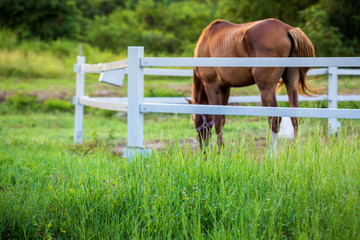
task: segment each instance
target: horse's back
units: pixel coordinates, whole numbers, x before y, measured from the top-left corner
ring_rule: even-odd
[[[234,24],[230,22],[223,20],[215,20],[204,29],[199,39],[194,53],[195,57],[231,57],[234,53],[233,49],[234,45],[234,39],[235,35],[238,36],[241,31],[238,24]]]
[[[290,51],[291,47],[291,42],[287,34],[292,27],[276,19],[268,19],[264,20],[241,24],[234,24],[224,20],[216,20],[207,26],[200,37],[195,50],[195,57],[243,57],[272,56],[282,56],[284,53],[284,49]],[[288,55],[290,52],[285,51]]]

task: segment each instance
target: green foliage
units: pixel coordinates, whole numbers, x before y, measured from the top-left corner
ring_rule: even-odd
[[[165,26],[164,32],[174,32],[174,34],[180,43],[181,48],[176,51],[183,52],[188,56],[192,56],[197,41],[203,29],[211,22],[217,18],[216,8],[208,2],[188,1],[186,2],[177,2],[170,5],[167,18],[164,18]]]
[[[131,45],[144,45],[147,51],[155,54],[168,53],[183,53],[185,50],[187,54],[192,54],[193,48],[203,28],[213,20],[211,8],[209,4],[192,1],[175,3],[168,6],[151,1],[141,1],[136,7],[135,10],[131,10],[122,8],[118,8],[109,15],[96,17],[93,23],[87,27],[86,38],[91,44],[95,44],[103,49],[111,49],[119,51]],[[192,51],[188,52],[188,45],[191,44]]]
[[[316,56],[337,56],[341,55],[345,56],[348,55],[352,55],[350,49],[345,48],[342,43],[341,39],[343,37],[338,28],[329,25],[329,16],[321,6],[322,5],[314,5],[301,12],[301,16],[302,15],[306,21],[302,29],[312,41],[314,45],[316,52]]]
[[[148,53],[155,55],[173,54],[191,56],[195,45],[203,29],[212,21],[218,18],[240,23],[269,18],[277,18],[295,27],[302,26],[307,33],[315,43],[318,56],[342,56],[360,54],[360,42],[358,33],[360,29],[360,3],[356,0],[283,0],[279,1],[271,0],[238,1],[232,0],[201,1],[187,0],[166,0],[162,1],[154,0],[135,1],[107,0],[54,0],[50,1],[44,0],[37,1],[33,0],[2,0],[0,4],[2,11],[0,18],[0,28],[9,28],[12,32],[1,32],[7,35],[0,35],[4,39],[0,44],[0,48],[13,49],[18,39],[41,39],[45,40],[62,39],[69,39],[88,43],[101,49],[118,53],[125,52],[127,46],[141,45],[146,47]]]
[[[137,23],[134,12],[129,10],[125,10],[117,9],[109,16],[102,16],[96,17],[94,21],[88,27],[86,33],[86,38],[90,43],[99,47],[103,49],[112,49],[115,51],[125,50],[125,46],[138,45],[140,44],[141,34],[141,26]]]
[[[58,39],[53,41],[27,40],[18,39],[16,34],[12,31],[5,29],[0,29],[0,37],[3,41],[0,41],[0,76],[10,77],[33,78],[74,78],[73,65],[76,61],[79,49],[79,44],[74,41],[66,39]],[[86,61],[94,63],[101,62],[107,62],[114,61],[125,58],[126,52],[126,48],[122,49],[122,55],[116,54],[108,50],[102,51],[98,48],[85,43],[83,45],[83,53],[86,57]]]
[[[2,28],[4,29],[0,29],[0,49],[4,49],[5,48],[11,50],[15,49],[17,46],[18,42],[18,38],[16,34],[12,31],[8,29]]]
[[[5,49],[0,49],[0,70],[2,76],[10,76],[33,77],[49,77],[56,78],[60,77],[64,73],[71,71],[71,66],[66,65],[58,58],[49,52],[43,52],[40,54],[35,53],[37,52],[17,49],[12,51]]]
[[[69,101],[58,99],[52,99],[52,98],[41,101],[37,96],[21,91],[7,97],[3,103],[0,103],[0,111],[4,114],[8,113],[27,112],[73,112],[74,108],[73,104]]]
[[[121,7],[130,7],[130,3],[136,3],[136,1],[130,0],[76,0],[75,2],[78,10],[80,11],[82,17],[86,18],[87,19],[93,19],[97,16],[102,15],[107,15],[111,13],[114,9],[120,6]]]
[[[5,26],[14,29],[23,38],[38,37],[41,39],[55,39],[62,37],[74,38],[78,35],[80,30],[79,21],[79,17],[75,2],[71,0],[54,0],[50,1],[46,0],[2,0],[0,3],[0,8],[2,13],[0,16],[0,26]]]
[[[13,111],[23,111],[21,112],[28,111],[38,111],[40,108],[39,99],[35,96],[28,95],[22,92],[19,92],[15,94],[6,98],[6,104],[8,108],[9,109]]]
[[[339,30],[343,36],[342,38],[343,46],[348,48],[350,52],[354,56],[360,52],[360,41],[359,37],[360,27],[360,1],[354,0],[323,0],[324,4],[323,5],[329,15],[329,24],[339,29]]]
[[[312,5],[317,3],[319,0],[305,0],[301,1],[297,0],[257,0],[253,1],[243,0],[223,0],[218,2],[219,6],[218,11],[221,13],[217,14],[222,18],[241,23],[242,22],[246,22],[264,19],[267,18],[276,18],[281,20],[291,25],[297,25],[301,22],[301,18],[298,14],[298,12],[307,8]]]
[[[71,102],[59,99],[48,99],[43,102],[43,104],[44,110],[47,112],[61,111],[62,112],[71,112],[74,110],[74,106]]]

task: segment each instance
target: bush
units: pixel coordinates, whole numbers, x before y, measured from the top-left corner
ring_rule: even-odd
[[[17,112],[18,111],[24,112],[25,111],[37,111],[41,110],[42,107],[39,100],[37,96],[32,96],[22,92],[19,92],[15,94],[7,97],[4,103],[4,108],[8,111],[13,111]]]
[[[107,16],[96,17],[92,23],[88,25],[86,32],[86,38],[89,43],[102,49],[106,49],[115,51],[120,52],[127,48],[127,46],[141,45],[141,33],[143,30],[135,15],[135,12],[119,8],[120,9],[115,10],[111,15]]]
[[[74,110],[74,105],[70,102],[65,100],[57,99],[48,99],[43,102],[43,104],[44,110],[50,112],[56,111],[67,112],[73,112]]]
[[[61,58],[64,57],[74,57],[77,55],[78,51],[78,45],[76,42],[68,40],[62,39],[63,40],[59,39],[58,40],[50,42],[48,51],[49,51],[57,57]]]
[[[177,51],[181,43],[180,39],[176,37],[173,33],[164,33],[160,31],[156,30],[152,30],[148,31],[144,31],[142,34],[142,42],[145,47],[145,49],[155,54],[155,55],[170,53],[168,52],[173,53]]]
[[[68,101],[59,99],[48,99],[41,102],[38,97],[25,92],[18,92],[8,97],[7,96],[4,102],[0,104],[0,112],[4,113],[15,112],[74,112],[74,107],[72,103]]]
[[[65,1],[61,0],[54,0],[50,1],[46,0],[2,0],[0,4],[1,13],[0,18],[0,25],[8,27],[16,30],[22,38],[58,39],[59,37],[76,38],[80,31],[80,27],[79,14],[74,1],[68,0]]]
[[[17,46],[18,40],[17,36],[13,31],[3,28],[4,29],[0,29],[0,40],[1,38],[0,45],[0,49],[6,49],[11,50],[16,48]]]
[[[329,16],[321,6],[320,4],[316,4],[300,12],[301,16],[305,19],[305,23],[302,27],[302,29],[307,35],[310,39],[314,45],[316,51],[316,55],[321,57],[342,56],[346,56],[353,55],[353,49],[345,47],[341,40],[343,36],[337,27],[331,26],[329,23]]]
[[[77,42],[64,39],[59,39],[55,41],[51,41],[47,42],[38,40],[18,40],[17,35],[12,31],[4,29],[0,29],[0,59],[0,76],[11,77],[34,78],[55,78],[74,77],[73,69],[73,65],[76,61],[76,56],[78,55],[79,45]],[[83,55],[86,56],[86,62],[89,63],[108,62],[115,61],[126,58],[126,46],[122,51],[123,55],[117,55],[109,50],[103,51],[84,42],[83,47]]]
[[[51,54],[46,52],[39,54],[31,51],[27,52],[19,50],[10,51],[6,49],[2,49],[4,50],[0,50],[0,69],[1,75],[6,76],[36,77],[56,78],[61,76],[68,75],[72,72],[71,68],[66,66],[61,59],[57,58]]]
[[[138,45],[145,46],[146,52],[154,54],[164,53],[171,54],[181,54],[185,51],[191,55],[195,44],[203,29],[207,25],[215,18],[214,13],[214,6],[208,3],[201,3],[194,1],[180,2],[176,2],[166,5],[153,1],[140,1],[133,10],[122,8],[118,8],[109,15],[96,17],[92,23],[88,25],[85,38],[89,43],[102,49],[111,49],[118,52],[130,46]],[[188,51],[189,47],[189,43],[192,43],[191,51]]]

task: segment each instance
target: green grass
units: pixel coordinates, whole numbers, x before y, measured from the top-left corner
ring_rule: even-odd
[[[211,148],[206,158],[197,150],[181,147],[177,144],[171,145],[164,151],[157,151],[148,159],[137,159],[131,163],[113,153],[112,146],[119,144],[126,135],[126,117],[106,117],[87,115],[84,123],[85,147],[80,147],[72,144],[73,116],[69,113],[34,113],[10,114],[0,116],[0,235],[2,239],[136,239],[140,238],[205,239],[284,239],[357,239],[360,235],[359,193],[360,183],[359,121],[343,121],[343,127],[337,137],[325,135],[325,121],[304,119],[300,137],[296,143],[281,140],[278,154],[274,159],[269,158],[266,150],[258,141],[268,133],[266,119],[230,117],[224,131],[226,146],[221,155],[216,155],[216,148]],[[182,138],[194,137],[195,133],[187,115],[147,115],[146,120],[145,139],[174,139],[176,144]]]

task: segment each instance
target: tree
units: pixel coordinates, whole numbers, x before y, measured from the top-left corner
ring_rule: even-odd
[[[0,19],[0,26],[15,29],[20,37],[26,38],[33,37],[37,37],[41,39],[55,39],[60,37],[75,38],[80,32],[79,20],[79,15],[74,1],[68,0],[1,0],[0,5],[1,12]]]
[[[319,0],[255,0],[251,1],[245,0],[222,0],[218,2],[218,15],[222,18],[240,23],[243,22],[247,22],[257,20],[261,20],[267,18],[276,18],[281,20],[288,24],[297,26],[301,20],[301,16],[299,14],[300,11],[305,9],[310,6],[317,3]]]
[[[329,16],[329,24],[337,28],[342,35],[341,40],[343,43],[353,55],[360,52],[360,1],[356,0],[323,0],[323,5],[327,12]]]

